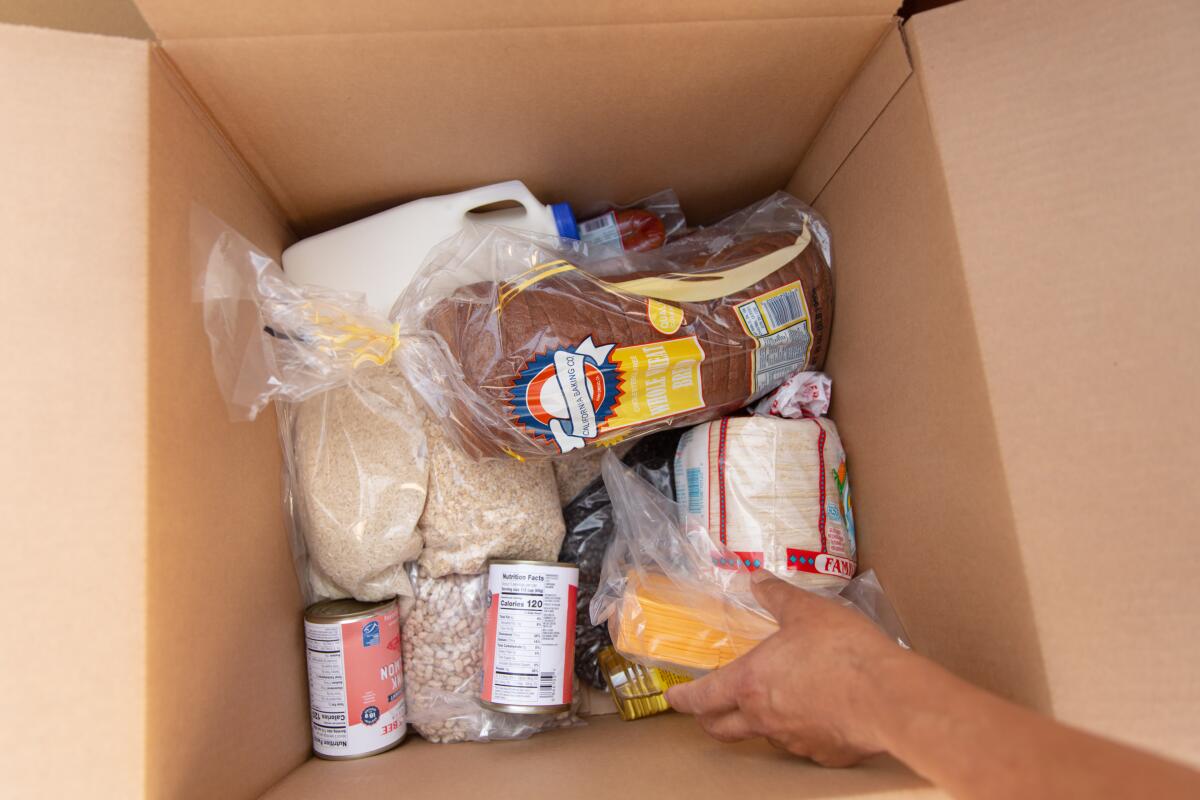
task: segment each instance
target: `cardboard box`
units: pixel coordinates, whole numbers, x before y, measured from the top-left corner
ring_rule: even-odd
[[[0,27],[0,234],[4,255],[0,485],[7,544],[0,571],[8,600],[0,768],[12,796],[211,797],[456,797],[519,786],[524,797],[934,796],[925,782],[886,757],[848,771],[827,771],[755,744],[719,746],[678,715],[624,725],[614,718],[512,744],[437,746],[414,740],[383,756],[345,764],[310,759],[299,599],[279,507],[279,456],[273,419],[230,425],[218,394],[189,274],[187,215],[194,203],[210,208],[273,254],[298,237],[414,197],[520,176],[544,202],[630,198],[667,185],[679,191],[691,219],[706,222],[784,186],[825,213],[836,235],[837,315],[828,367],[837,387],[834,412],[852,460],[864,566],[876,568],[920,650],[974,682],[1070,722],[1193,762],[1200,761],[1200,594],[1192,589],[1200,559],[1200,414],[1200,271],[1197,267],[1200,8],[1191,3],[964,2],[894,22],[895,0],[440,3],[137,0],[154,41],[14,26]],[[118,3],[8,4],[5,19],[136,35],[140,22]]]

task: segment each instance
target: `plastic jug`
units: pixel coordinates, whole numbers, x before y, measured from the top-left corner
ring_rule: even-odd
[[[293,281],[303,284],[314,284],[340,291],[361,292],[376,311],[386,314],[416,273],[430,250],[440,242],[459,231],[470,215],[481,221],[546,234],[578,238],[574,217],[567,203],[542,205],[522,182],[513,180],[448,195],[419,199],[298,242],[283,252],[283,269]],[[515,201],[521,206],[473,215],[472,209],[504,201]]]

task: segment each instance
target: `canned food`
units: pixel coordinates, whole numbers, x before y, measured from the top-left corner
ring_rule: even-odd
[[[318,757],[330,759],[352,759],[376,754],[396,746],[402,741],[406,731],[403,675],[398,605],[394,599],[378,603],[367,603],[350,600],[334,600],[319,602],[306,609],[304,617],[310,696],[313,750]]]
[[[571,703],[573,684],[574,640],[579,571],[576,565],[550,562],[503,560],[490,562],[488,572],[488,606],[484,646],[484,677],[481,698],[484,706],[504,712],[526,714],[550,714],[568,709]]]

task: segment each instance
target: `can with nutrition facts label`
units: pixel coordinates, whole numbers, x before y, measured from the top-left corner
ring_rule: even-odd
[[[510,713],[531,714],[550,714],[569,709],[572,701],[575,626],[579,571],[576,565],[553,562],[500,560],[488,563],[488,604],[484,648],[482,703],[489,708]]]
[[[398,603],[394,598],[385,602],[367,603],[350,600],[334,600],[319,602],[307,608],[304,615],[304,624],[310,694],[310,707],[314,753],[322,759],[350,759],[364,757],[391,749],[402,741],[406,732],[404,686]]]

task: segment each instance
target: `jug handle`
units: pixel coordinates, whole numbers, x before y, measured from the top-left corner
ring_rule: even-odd
[[[462,192],[458,195],[456,212],[464,216],[474,209],[504,201],[515,201],[524,207],[527,215],[534,216],[543,206],[520,180],[512,180]]]

